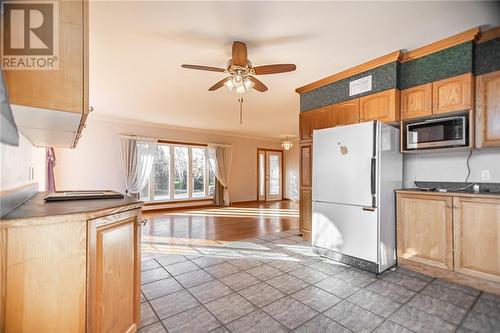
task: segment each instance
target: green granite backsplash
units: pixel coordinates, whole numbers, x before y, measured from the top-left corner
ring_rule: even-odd
[[[397,79],[399,63],[396,61],[390,63],[332,83],[311,91],[304,93],[300,95],[300,111],[302,112],[337,103],[347,100],[383,91],[397,87],[398,77]],[[356,96],[349,96],[349,82],[369,75],[372,75],[372,90],[368,92],[355,95]]]
[[[467,42],[432,54],[427,56],[410,61],[401,64],[401,69],[399,87],[401,89],[405,89],[417,86],[423,84],[444,79],[471,72],[473,71],[473,54],[474,42]]]
[[[495,71],[500,70],[500,38],[496,38],[476,45],[474,55],[474,72],[475,76]]]

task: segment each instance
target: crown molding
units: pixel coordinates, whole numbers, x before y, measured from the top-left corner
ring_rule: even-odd
[[[482,31],[477,41],[477,43],[482,43],[490,40],[495,39],[500,37],[500,26],[493,28],[483,32]]]
[[[408,62],[428,55],[463,43],[475,40],[479,36],[480,32],[480,28],[476,27],[463,32],[443,39],[413,50],[403,53],[401,63]]]

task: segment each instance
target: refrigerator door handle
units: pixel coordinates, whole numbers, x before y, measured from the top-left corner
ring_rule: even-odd
[[[376,187],[376,159],[377,158],[373,157],[371,159],[371,189],[372,201],[372,206],[375,207],[375,203]]]

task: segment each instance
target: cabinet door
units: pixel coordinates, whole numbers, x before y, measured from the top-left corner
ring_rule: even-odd
[[[59,11],[59,57],[58,70],[13,70],[5,71],[5,77],[9,93],[10,103],[15,104],[47,109],[81,113],[88,110],[84,106],[88,98],[87,80],[88,44],[86,36],[88,31],[88,1],[81,0],[79,1],[58,1]]]
[[[472,106],[472,74],[468,73],[462,75],[434,82],[432,85],[432,91],[433,95],[432,99],[433,105],[433,114],[437,114],[451,112],[466,110],[470,109]]]
[[[405,120],[424,116],[428,116],[432,114],[432,83],[426,84],[407,89],[401,91],[401,120]]]
[[[397,236],[398,256],[413,261],[445,269],[453,269],[452,240],[452,197],[444,196],[421,195],[405,194],[398,194],[397,206]]]
[[[90,332],[134,332],[138,329],[140,322],[140,249],[140,229],[138,225],[140,210],[134,210],[89,221],[88,244],[88,267],[89,277],[87,323],[87,327]]]
[[[312,131],[313,127],[312,122],[312,114],[311,110],[306,112],[301,112],[299,115],[299,121],[300,139],[303,140],[308,140],[312,138]]]
[[[475,277],[491,280],[500,283],[500,200],[496,199],[454,197],[454,237],[455,271]]]
[[[362,97],[360,99],[360,113],[361,121],[378,120],[385,122],[399,121],[399,90],[395,89],[389,90]]]
[[[300,194],[300,228],[302,233],[306,238],[310,238],[312,227],[312,189],[301,189]]]
[[[355,98],[357,99],[350,100],[333,105],[333,109],[335,114],[336,125],[345,125],[349,124],[358,123],[360,119],[359,110],[359,98]]]
[[[477,77],[477,88],[476,92],[477,102],[476,107],[477,141],[477,147],[487,147],[500,146],[500,71],[485,74]]]
[[[300,156],[300,186],[304,186],[309,187],[312,185],[311,177],[312,167],[312,147],[310,143],[306,145],[301,145]]]
[[[335,115],[332,106],[328,106],[323,108],[310,111],[312,116],[312,126],[313,130],[327,128],[335,126],[336,121],[335,119]]]

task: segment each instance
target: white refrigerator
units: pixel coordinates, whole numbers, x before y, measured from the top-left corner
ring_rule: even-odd
[[[325,257],[376,273],[380,273],[396,264],[396,207],[394,190],[402,187],[402,157],[399,147],[399,129],[376,121],[371,121],[350,125],[313,131],[312,247],[315,252]]]

